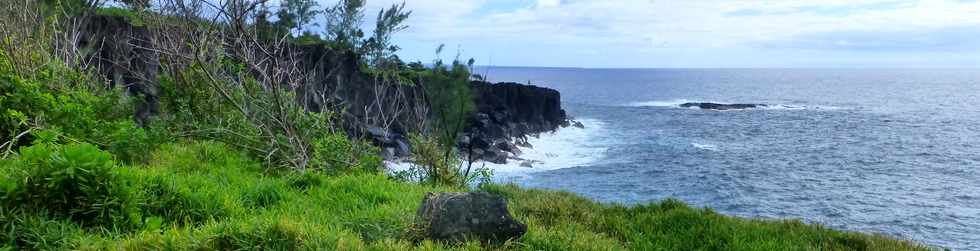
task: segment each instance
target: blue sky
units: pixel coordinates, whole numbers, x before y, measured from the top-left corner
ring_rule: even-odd
[[[405,60],[429,62],[435,58],[435,48],[440,44],[447,44],[442,57],[451,58],[458,48],[464,58],[475,58],[480,65],[581,67],[845,67],[980,67],[980,2],[973,0],[822,0],[818,1],[678,0],[404,0],[414,13],[408,22],[409,28],[396,36],[397,43],[403,48],[399,54]],[[368,17],[373,17],[377,10],[402,0],[368,0]],[[321,0],[321,6],[331,6],[335,0]]]

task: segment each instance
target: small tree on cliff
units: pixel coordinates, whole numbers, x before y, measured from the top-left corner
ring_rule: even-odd
[[[318,15],[321,12],[315,8],[319,6],[317,2],[313,0],[284,0],[276,14],[278,19],[277,24],[282,27],[290,31],[294,30],[299,33],[302,33],[312,21],[314,17]],[[311,25],[316,26],[316,23]]]
[[[339,46],[354,50],[360,49],[361,44],[361,39],[365,36],[359,25],[363,23],[365,0],[340,0],[336,5],[325,10],[327,34],[328,38],[333,39]]]
[[[364,46],[367,48],[365,50],[370,58],[370,63],[377,67],[382,67],[388,63],[396,51],[401,48],[393,44],[392,39],[393,34],[408,28],[403,22],[411,15],[412,11],[405,11],[405,3],[403,2],[400,4],[395,4],[390,8],[379,11],[376,21],[376,25],[373,36],[368,39]]]

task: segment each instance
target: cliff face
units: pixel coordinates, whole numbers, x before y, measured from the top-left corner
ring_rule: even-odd
[[[124,17],[96,15],[85,19],[80,31],[76,46],[81,50],[89,50],[84,60],[93,64],[99,72],[109,80],[109,87],[114,88],[118,86],[125,89],[128,94],[140,97],[135,108],[134,119],[141,124],[145,123],[151,116],[156,115],[159,111],[157,76],[159,69],[159,56],[150,47],[150,32],[144,27],[133,26]]]
[[[498,132],[489,135],[501,137],[505,136],[518,137],[528,134],[554,130],[561,126],[566,124],[566,113],[561,107],[561,98],[559,92],[552,89],[515,83],[499,83],[493,84],[486,82],[473,81],[472,85],[478,112],[477,119],[487,119],[491,122],[507,126],[509,130],[502,135]]]
[[[477,110],[475,114],[470,120],[464,136],[460,140],[459,146],[473,158],[498,163],[507,162],[508,154],[517,155],[520,151],[515,147],[520,145],[529,146],[526,141],[526,135],[555,130],[568,124],[568,120],[565,112],[561,107],[560,93],[556,90],[540,87],[515,83],[499,83],[495,84],[479,81],[471,82],[473,88]]]
[[[359,54],[332,50],[322,45],[297,45],[286,52],[298,59],[301,66],[308,74],[297,89],[296,101],[309,111],[318,112],[328,110],[339,111],[340,120],[351,137],[369,139],[382,148],[385,158],[407,157],[411,154],[406,134],[421,129],[426,117],[424,92],[420,85],[376,85],[374,77],[361,71]],[[519,153],[516,145],[526,144],[526,135],[554,130],[567,124],[565,112],[561,108],[560,95],[556,90],[514,83],[493,84],[475,80],[471,84],[477,110],[469,119],[458,146],[473,160],[481,159],[498,163],[506,162],[508,155]],[[112,85],[126,88],[131,94],[142,98],[133,117],[141,123],[159,112],[157,74],[160,68],[159,57],[151,48],[152,30],[133,26],[122,17],[94,16],[87,21],[78,46],[90,50],[89,56]]]

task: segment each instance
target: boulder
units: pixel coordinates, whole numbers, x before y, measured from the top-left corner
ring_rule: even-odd
[[[396,156],[403,157],[411,156],[412,152],[411,151],[411,146],[407,139],[403,138],[398,138],[395,142],[397,146],[395,152]]]
[[[527,232],[527,226],[519,222],[512,217],[507,208],[507,201],[502,196],[483,192],[469,192],[467,193],[442,193],[438,194],[428,193],[422,202],[416,213],[416,223],[425,238],[442,241],[459,242],[475,239],[497,243],[519,238]]]

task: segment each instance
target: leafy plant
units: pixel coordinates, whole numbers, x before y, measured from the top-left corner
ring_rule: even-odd
[[[0,150],[8,151],[19,146],[25,146],[32,142],[36,131],[45,130],[56,135],[65,141],[78,142],[86,142],[103,146],[108,144],[111,132],[118,127],[127,127],[125,123],[119,122],[128,120],[132,113],[131,103],[117,90],[104,90],[86,81],[95,81],[86,74],[52,65],[40,69],[33,75],[21,77],[4,57],[0,57],[0,146]]]
[[[111,154],[105,152],[90,144],[83,143],[63,146],[45,144],[22,148],[14,165],[23,171],[10,178],[15,184],[8,187],[3,199],[3,205],[7,208],[21,208],[35,212],[44,212],[54,217],[67,218],[86,226],[118,228],[125,228],[139,223],[139,218],[130,181],[117,174]]]

